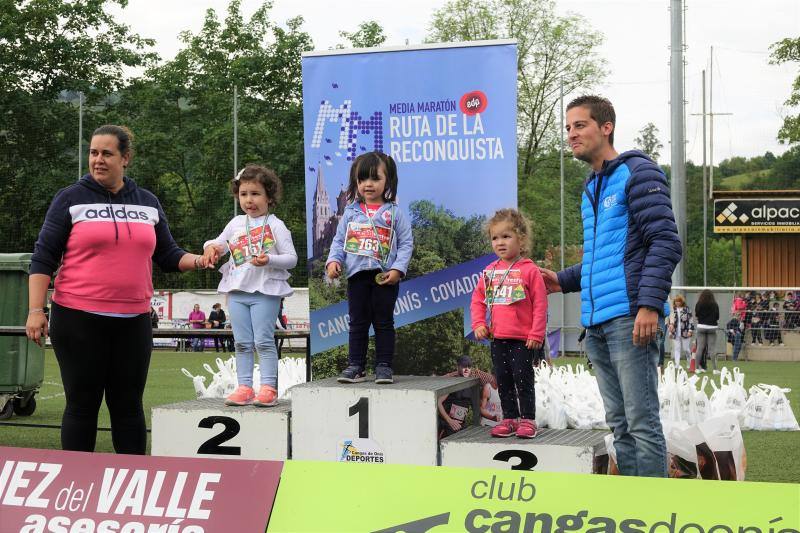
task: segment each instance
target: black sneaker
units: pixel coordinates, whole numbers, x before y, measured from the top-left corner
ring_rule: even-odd
[[[366,374],[363,368],[359,366],[354,365],[350,365],[342,372],[338,378],[338,382],[343,383],[357,383],[365,381]]]
[[[375,384],[389,384],[393,383],[393,372],[391,367],[386,365],[380,365],[375,367],[376,375]]]

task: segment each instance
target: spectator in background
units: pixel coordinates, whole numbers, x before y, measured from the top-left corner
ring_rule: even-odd
[[[749,324],[751,335],[752,345],[755,346],[757,342],[759,345],[763,345],[762,327],[763,329],[762,318],[762,312],[760,311],[762,299],[761,295],[756,294],[748,300],[748,316],[750,317]]]
[[[437,406],[439,415],[439,438],[443,438],[463,429],[472,401],[471,393],[470,389],[465,389],[444,395],[438,398]],[[457,375],[463,377],[471,377],[471,370],[472,364],[471,359],[467,356],[462,356],[457,359]]]
[[[211,329],[224,329],[227,319],[221,303],[215,303],[211,308],[211,312],[208,316],[208,320],[211,324]],[[225,350],[225,338],[221,335],[214,335],[214,351],[217,352],[222,348],[223,353]]]
[[[784,345],[781,332],[780,310],[777,302],[774,302],[767,318],[765,326],[765,338],[769,343],[770,346],[777,344],[781,346]]]
[[[158,327],[159,319],[159,317],[157,312],[151,305],[150,310],[150,317],[151,325],[154,329]]]
[[[735,294],[731,310],[732,315],[735,315],[743,327],[744,321],[747,308],[747,303],[745,299],[744,294],[740,292]]]
[[[284,304],[285,298],[281,298],[277,317],[276,328],[276,332],[279,330],[286,330],[288,327],[288,319],[284,312]],[[275,338],[275,342],[277,351],[278,359],[280,359],[282,355],[282,348],[284,344],[285,339],[276,335]]]
[[[499,393],[496,380],[487,382],[483,387],[480,408],[481,415],[480,426],[494,427],[503,419],[503,415]]]
[[[669,323],[668,325],[669,335],[672,340],[674,362],[676,366],[680,366],[680,359],[684,353],[688,363],[690,355],[690,340],[693,335],[694,329],[691,312],[686,305],[683,295],[678,295],[673,298],[672,306],[672,310],[669,316]]]
[[[790,291],[786,293],[782,306],[784,311],[785,327],[787,329],[795,329],[798,325],[798,311],[800,311],[800,303],[793,292]]]
[[[216,329],[223,329],[226,321],[226,315],[220,303],[216,303],[212,306],[212,310],[209,315],[208,319],[211,324],[211,328]],[[224,353],[225,349],[225,340],[223,336],[215,336],[213,338],[214,340],[215,352],[220,352],[220,347]]]
[[[743,341],[744,335],[744,323],[735,313],[726,325],[727,340],[732,346],[732,360],[737,362]]]
[[[199,304],[195,304],[192,311],[189,315],[189,322],[192,329],[201,329],[205,328],[206,317],[205,313],[200,310]],[[192,337],[192,347],[194,352],[200,352],[204,350],[204,337]]]
[[[719,308],[712,292],[705,288],[700,294],[697,302],[695,306],[695,315],[697,318],[697,344],[695,356],[695,367],[697,372],[699,372],[707,370],[704,358],[706,356],[711,358],[713,367],[713,373],[718,374],[719,372],[716,367],[716,352],[715,347],[719,316]]]

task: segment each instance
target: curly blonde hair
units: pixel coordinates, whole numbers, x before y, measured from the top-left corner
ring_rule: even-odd
[[[485,229],[491,241],[491,228],[500,223],[508,223],[517,236],[520,242],[520,255],[524,257],[529,257],[532,245],[531,233],[532,223],[526,216],[516,209],[506,208],[496,211],[486,224]]]

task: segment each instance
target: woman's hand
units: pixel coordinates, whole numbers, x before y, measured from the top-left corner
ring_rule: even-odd
[[[44,346],[44,341],[48,334],[48,321],[43,311],[37,311],[29,314],[26,323],[26,334],[28,338],[41,346]]]
[[[219,258],[224,251],[223,247],[216,245],[208,245],[204,250],[201,261],[202,265],[207,268],[211,268],[218,262]]]

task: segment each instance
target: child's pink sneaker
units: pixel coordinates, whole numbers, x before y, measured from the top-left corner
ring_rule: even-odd
[[[492,437],[509,437],[515,434],[517,424],[516,420],[512,419],[504,419],[494,427],[491,429],[490,433]]]
[[[537,426],[535,420],[525,419],[520,419],[516,431],[516,436],[519,438],[534,438],[537,433]]]
[[[255,397],[253,404],[259,407],[269,407],[277,404],[277,398],[278,394],[276,389],[269,385],[263,384],[260,388],[258,393]]]
[[[256,395],[252,387],[245,385],[239,385],[236,390],[227,397],[224,404],[231,406],[241,406],[251,404]]]

